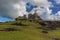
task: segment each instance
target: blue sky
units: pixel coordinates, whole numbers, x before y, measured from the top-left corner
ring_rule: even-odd
[[[60,12],[60,4],[58,4],[53,0],[47,0],[52,3],[53,7],[50,7],[51,11],[52,9],[52,14],[56,14],[59,10]],[[34,8],[38,7],[31,4],[32,3],[27,3],[26,6],[26,11],[29,12]],[[12,20],[12,19],[5,17],[0,16],[0,22],[4,22]]]
[[[54,14],[58,12],[59,10],[60,12],[60,4],[55,4],[57,3],[53,0],[47,0],[51,2],[52,2],[52,3],[54,7],[49,8],[52,9],[52,13]]]
[[[11,18],[7,18],[7,17],[0,16],[0,22],[12,21],[12,19]]]
[[[29,12],[34,8],[38,7],[31,4],[32,3],[27,3],[26,6],[26,11]]]
[[[38,7],[36,6],[35,6],[29,3],[27,3],[26,6],[26,11],[29,12],[34,8]],[[1,16],[0,17],[0,22],[3,22],[12,21],[12,19],[7,17]]]

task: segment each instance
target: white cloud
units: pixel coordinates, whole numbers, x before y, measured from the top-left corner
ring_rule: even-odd
[[[41,8],[40,6],[38,7],[33,9],[30,13],[32,13],[33,14],[36,10],[36,12],[39,16],[42,15],[42,14],[47,12],[48,11],[44,8]]]
[[[30,0],[31,3],[36,5],[39,6],[39,5],[42,6],[40,5],[45,6],[50,6],[50,4],[52,3],[48,2],[48,0]]]
[[[60,11],[59,11],[55,14],[56,15],[52,14],[52,10],[51,10],[48,8],[44,8],[36,7],[38,8],[34,8],[31,12],[32,13],[36,12],[34,11],[37,10],[37,13],[43,20],[48,21],[59,21],[60,19]]]
[[[23,16],[25,13],[27,15],[29,14],[26,12],[26,4],[27,2],[30,2],[31,4],[38,6],[37,8],[35,8],[30,13],[34,13],[34,10],[37,10],[37,13],[39,16],[41,16],[42,19],[44,19],[44,20],[59,20],[60,19],[60,16],[57,16],[57,15],[60,15],[60,12],[57,13],[56,15],[50,15],[52,13],[52,10],[49,9],[49,7],[51,7],[53,6],[51,2],[48,2],[48,0],[0,0],[0,13],[2,13],[4,16],[7,16],[12,18],[15,18],[19,16]],[[60,0],[59,0],[60,1]],[[60,2],[59,3],[60,3]]]
[[[46,20],[46,21],[57,21],[60,20],[60,11],[58,11],[55,15],[52,13],[52,10],[49,9],[49,7],[53,7],[53,6],[51,2],[49,2],[46,0],[43,1],[43,0],[40,2],[38,0],[37,1],[35,0],[36,2],[34,4],[36,3],[36,6],[37,4],[40,5],[38,7],[32,10],[33,13],[34,13],[34,10],[37,10],[37,13],[43,20]],[[60,3],[60,0],[55,0],[56,2]],[[41,5],[43,8],[41,8]],[[38,2],[37,2],[38,1]],[[52,15],[51,15],[52,14]]]
[[[22,15],[27,14],[26,9],[26,2],[21,0],[0,0],[0,13],[4,15],[5,16],[12,17],[10,18],[15,18],[19,16],[24,16]]]
[[[58,4],[60,4],[60,0],[53,0]]]
[[[60,11],[59,11],[54,15],[53,13],[52,15],[48,14],[45,15],[45,19],[44,20],[56,21],[59,21],[60,19]]]
[[[60,11],[59,11],[54,15],[60,16]]]
[[[60,20],[60,11],[58,11],[55,15],[56,20]]]
[[[0,13],[1,13],[5,16],[12,17],[10,18],[15,18],[19,16],[24,16],[22,15],[27,14],[26,9],[26,3],[29,2],[33,4],[34,5],[47,7],[50,7],[51,3],[46,0],[0,0]],[[41,10],[43,10],[42,8]],[[38,10],[38,12],[39,12],[39,11]],[[40,12],[41,12],[41,11],[40,10]]]

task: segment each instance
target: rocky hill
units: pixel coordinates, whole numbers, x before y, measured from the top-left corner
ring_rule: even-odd
[[[22,18],[21,17],[17,18],[15,21],[12,21],[12,22],[5,22],[5,23],[0,23],[0,40],[60,40],[60,22],[56,21],[55,22],[51,22],[51,21],[39,21],[39,22],[37,22],[32,20],[32,21]],[[21,18],[21,19],[20,18]],[[33,22],[32,21],[33,21]]]
[[[20,16],[15,19],[15,21],[5,22],[1,23],[3,22],[0,22],[0,40],[60,40],[60,21],[43,21],[36,13],[34,14],[29,14],[27,19],[26,15],[25,15],[22,17]]]

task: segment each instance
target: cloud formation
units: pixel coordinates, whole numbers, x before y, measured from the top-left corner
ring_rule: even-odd
[[[60,4],[60,0],[53,0],[58,4]]]
[[[5,16],[12,17],[10,18],[15,18],[19,16],[23,16],[23,14],[27,14],[26,9],[26,2],[25,1],[17,0],[0,0],[0,13]]]
[[[52,3],[47,1],[45,2],[47,3],[46,5],[44,1],[44,4],[42,1],[43,4],[36,8],[31,11],[34,12],[34,10],[37,10],[38,16],[39,14],[41,18],[46,21],[59,21],[60,19],[60,11],[56,12],[58,13],[53,14],[51,9],[48,8],[53,7]],[[60,4],[60,0],[53,0],[57,3],[55,4]],[[43,6],[42,7],[42,5],[43,5]]]
[[[8,16],[12,18],[15,18],[19,16],[23,16],[24,14],[28,14],[26,11],[26,3],[29,2],[34,5],[39,6],[43,6],[47,7],[51,5],[49,5],[50,3],[49,4],[47,0],[0,0],[0,13],[5,16]]]
[[[50,2],[47,1],[49,0],[0,0],[0,14],[4,15],[2,16],[12,17],[10,18],[15,18],[19,16],[23,16],[24,14],[28,15],[28,12],[26,10],[26,3],[30,2],[32,5],[35,5],[39,7],[33,9],[30,13],[34,13],[35,11],[36,10],[37,10],[37,14],[44,20],[60,20],[60,16],[60,12],[59,12],[54,15],[50,15],[52,14],[52,10],[48,9],[51,7],[53,7],[52,3]],[[60,1],[60,0],[59,0],[58,0],[58,3],[60,3],[59,1]],[[57,1],[56,0],[55,0],[56,2],[57,3]],[[59,16],[57,16],[58,14]]]

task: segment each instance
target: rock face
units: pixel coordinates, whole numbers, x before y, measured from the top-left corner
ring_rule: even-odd
[[[32,14],[29,14],[28,16],[28,20],[33,21],[39,21],[43,19],[39,18],[41,17],[36,14],[38,13],[36,13]]]
[[[27,18],[25,14],[24,16],[20,16],[15,19],[16,20],[27,20]]]
[[[17,17],[16,20],[24,20],[35,21],[39,22],[39,21],[43,19],[39,18],[41,17],[36,14],[38,13],[33,13],[35,14],[28,14],[28,18],[27,19],[26,15]]]

